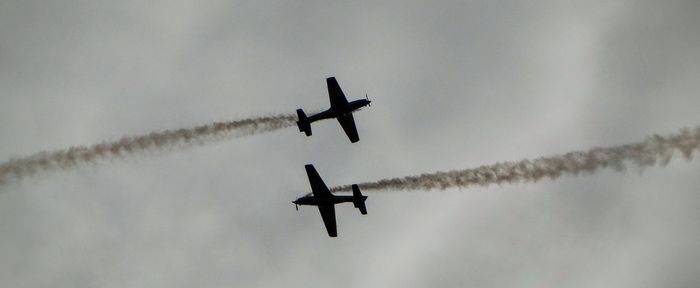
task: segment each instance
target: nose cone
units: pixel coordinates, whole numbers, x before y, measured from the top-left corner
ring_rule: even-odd
[[[298,204],[298,199],[291,202],[294,204]]]

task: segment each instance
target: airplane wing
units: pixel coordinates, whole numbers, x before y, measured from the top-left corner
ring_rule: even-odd
[[[352,143],[358,142],[359,138],[354,119],[351,113],[348,113],[337,118],[344,131],[349,138]]]
[[[330,100],[331,107],[341,107],[347,104],[348,102],[338,83],[334,77],[328,77],[327,80],[328,91]]]
[[[312,164],[306,164],[305,167],[314,196],[323,198],[324,197],[330,197],[331,195],[329,190]],[[325,222],[325,217],[324,220]]]
[[[330,237],[337,237],[337,232],[335,212],[334,205],[333,204],[327,205],[318,206],[320,213],[327,231]]]

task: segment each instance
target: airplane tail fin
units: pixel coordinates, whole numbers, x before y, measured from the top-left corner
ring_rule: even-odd
[[[298,119],[297,124],[300,132],[304,132],[307,136],[311,136],[312,134],[310,123],[306,115],[302,109],[298,109],[296,110],[298,117]]]
[[[361,194],[361,192],[358,185],[353,183],[352,187],[353,195],[353,201],[354,207],[358,208],[363,216],[367,214],[367,210],[365,205],[365,201],[368,197]]]

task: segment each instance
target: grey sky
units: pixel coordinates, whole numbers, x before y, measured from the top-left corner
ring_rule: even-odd
[[[310,190],[302,165],[312,162],[329,186],[479,165],[641,140],[650,133],[665,133],[700,123],[700,33],[700,1],[691,1],[350,1],[331,3],[323,1],[24,1],[0,0],[0,134],[0,161],[41,151],[93,143],[119,137],[257,115],[328,106],[324,77],[336,76],[349,99],[368,93],[374,105],[355,116],[362,141],[351,145],[336,122],[317,123],[310,139],[293,129],[175,152],[115,161],[64,172],[47,173],[6,186],[0,196],[0,287],[315,287],[325,285],[339,287],[546,287],[689,287],[700,283],[700,233],[696,226],[700,162],[673,161],[665,168],[602,173],[530,184],[436,192],[393,192],[368,194],[368,216],[361,216],[350,204],[337,208],[339,239],[328,239],[316,209],[293,210],[292,199]]]

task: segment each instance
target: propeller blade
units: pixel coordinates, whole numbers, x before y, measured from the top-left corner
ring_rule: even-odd
[[[371,106],[371,101],[369,101],[367,93],[366,94],[366,99],[368,102],[367,106],[368,105],[370,108]]]
[[[298,206],[299,205],[295,204],[296,211],[298,211]]]

